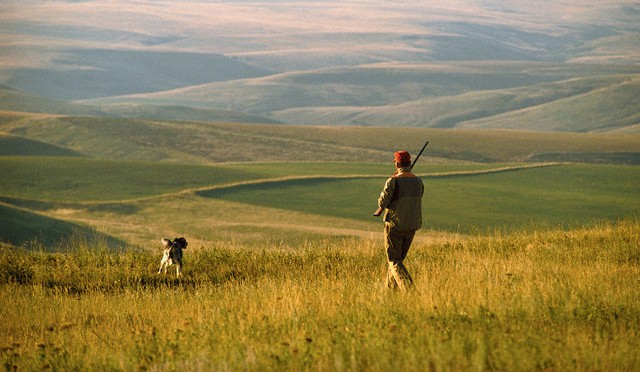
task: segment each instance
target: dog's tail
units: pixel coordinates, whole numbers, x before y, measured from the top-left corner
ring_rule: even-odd
[[[161,239],[161,242],[165,248],[172,246],[172,241],[166,238],[162,238],[164,239]]]

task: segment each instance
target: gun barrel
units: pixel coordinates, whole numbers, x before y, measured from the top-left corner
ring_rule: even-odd
[[[410,167],[411,170],[415,165],[417,161],[423,152],[426,148],[429,143],[429,141],[426,141],[426,142],[414,160]]]

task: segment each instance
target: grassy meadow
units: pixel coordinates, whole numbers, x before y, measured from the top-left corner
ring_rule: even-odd
[[[637,370],[640,366],[640,304],[637,299],[640,271],[640,221],[632,219],[568,231],[557,229],[515,233],[498,232],[439,243],[415,244],[406,263],[416,282],[416,290],[406,294],[384,290],[385,263],[378,239],[327,239],[288,249],[269,243],[257,249],[223,243],[187,254],[183,279],[155,274],[159,256],[145,249],[113,253],[100,241],[77,236],[69,242],[68,253],[50,253],[2,247],[0,278],[0,315],[7,320],[0,325],[0,359],[6,369],[106,370],[416,370]]]
[[[640,268],[640,221],[640,170],[636,164],[640,136],[629,134],[558,133],[554,134],[467,130],[313,127],[187,123],[0,113],[3,176],[0,180],[0,314],[6,321],[0,325],[0,360],[6,370],[393,370],[639,370],[640,306],[636,293]],[[409,150],[420,148],[426,137],[432,142],[414,170],[425,181],[424,228],[418,232],[406,263],[417,284],[411,293],[390,292],[383,286],[386,270],[380,218],[371,217],[382,185],[393,170],[391,144],[404,143]],[[188,239],[183,276],[157,275],[163,237]],[[562,162],[563,157],[580,160],[576,163]],[[535,162],[542,157],[561,162]]]
[[[637,1],[438,1],[405,3],[384,1],[87,1],[9,1],[0,6],[0,171],[0,369],[15,371],[640,371],[640,44]],[[382,220],[372,215],[385,180],[394,172],[393,152],[406,149],[414,156],[427,140],[431,143],[413,170],[424,181],[423,228],[417,233],[405,263],[416,284],[409,292],[385,288],[387,269]],[[157,273],[163,252],[162,237],[187,239],[182,275]]]

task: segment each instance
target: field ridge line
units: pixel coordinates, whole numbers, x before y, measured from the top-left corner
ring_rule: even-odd
[[[129,199],[111,200],[91,201],[63,202],[62,204],[76,205],[83,206],[141,202],[179,196],[195,195],[200,192],[214,191],[231,189],[237,187],[249,186],[293,181],[316,180],[362,179],[381,178],[388,178],[392,174],[355,174],[353,175],[315,175],[293,176],[276,177],[234,182],[217,185],[192,188],[172,192]],[[572,163],[564,162],[547,162],[542,163],[508,166],[478,170],[458,171],[431,173],[420,173],[415,175],[421,178],[447,178],[462,177],[491,174],[532,169],[546,167],[566,165]],[[20,200],[48,203],[55,202],[50,200],[26,199],[20,197]]]
[[[365,175],[317,175],[295,176],[288,176],[237,182],[218,185],[187,189],[177,192],[165,195],[171,195],[188,194],[209,191],[213,191],[229,189],[237,187],[302,180],[345,179],[389,178],[391,174],[375,174]],[[498,173],[554,166],[565,165],[569,163],[553,162],[546,162],[527,165],[523,165],[507,166],[496,168],[477,170],[428,173],[415,174],[421,178],[443,178],[469,176]],[[160,195],[155,197],[161,197]]]

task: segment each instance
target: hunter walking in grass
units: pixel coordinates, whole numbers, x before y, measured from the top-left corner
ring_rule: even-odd
[[[378,208],[373,216],[379,216],[383,213],[385,245],[388,263],[387,287],[394,289],[408,289],[413,285],[413,281],[403,262],[406,257],[416,231],[422,227],[422,214],[421,201],[424,190],[423,181],[411,172],[411,161],[410,154],[405,151],[397,151],[394,156],[396,171],[386,182],[378,200]]]

